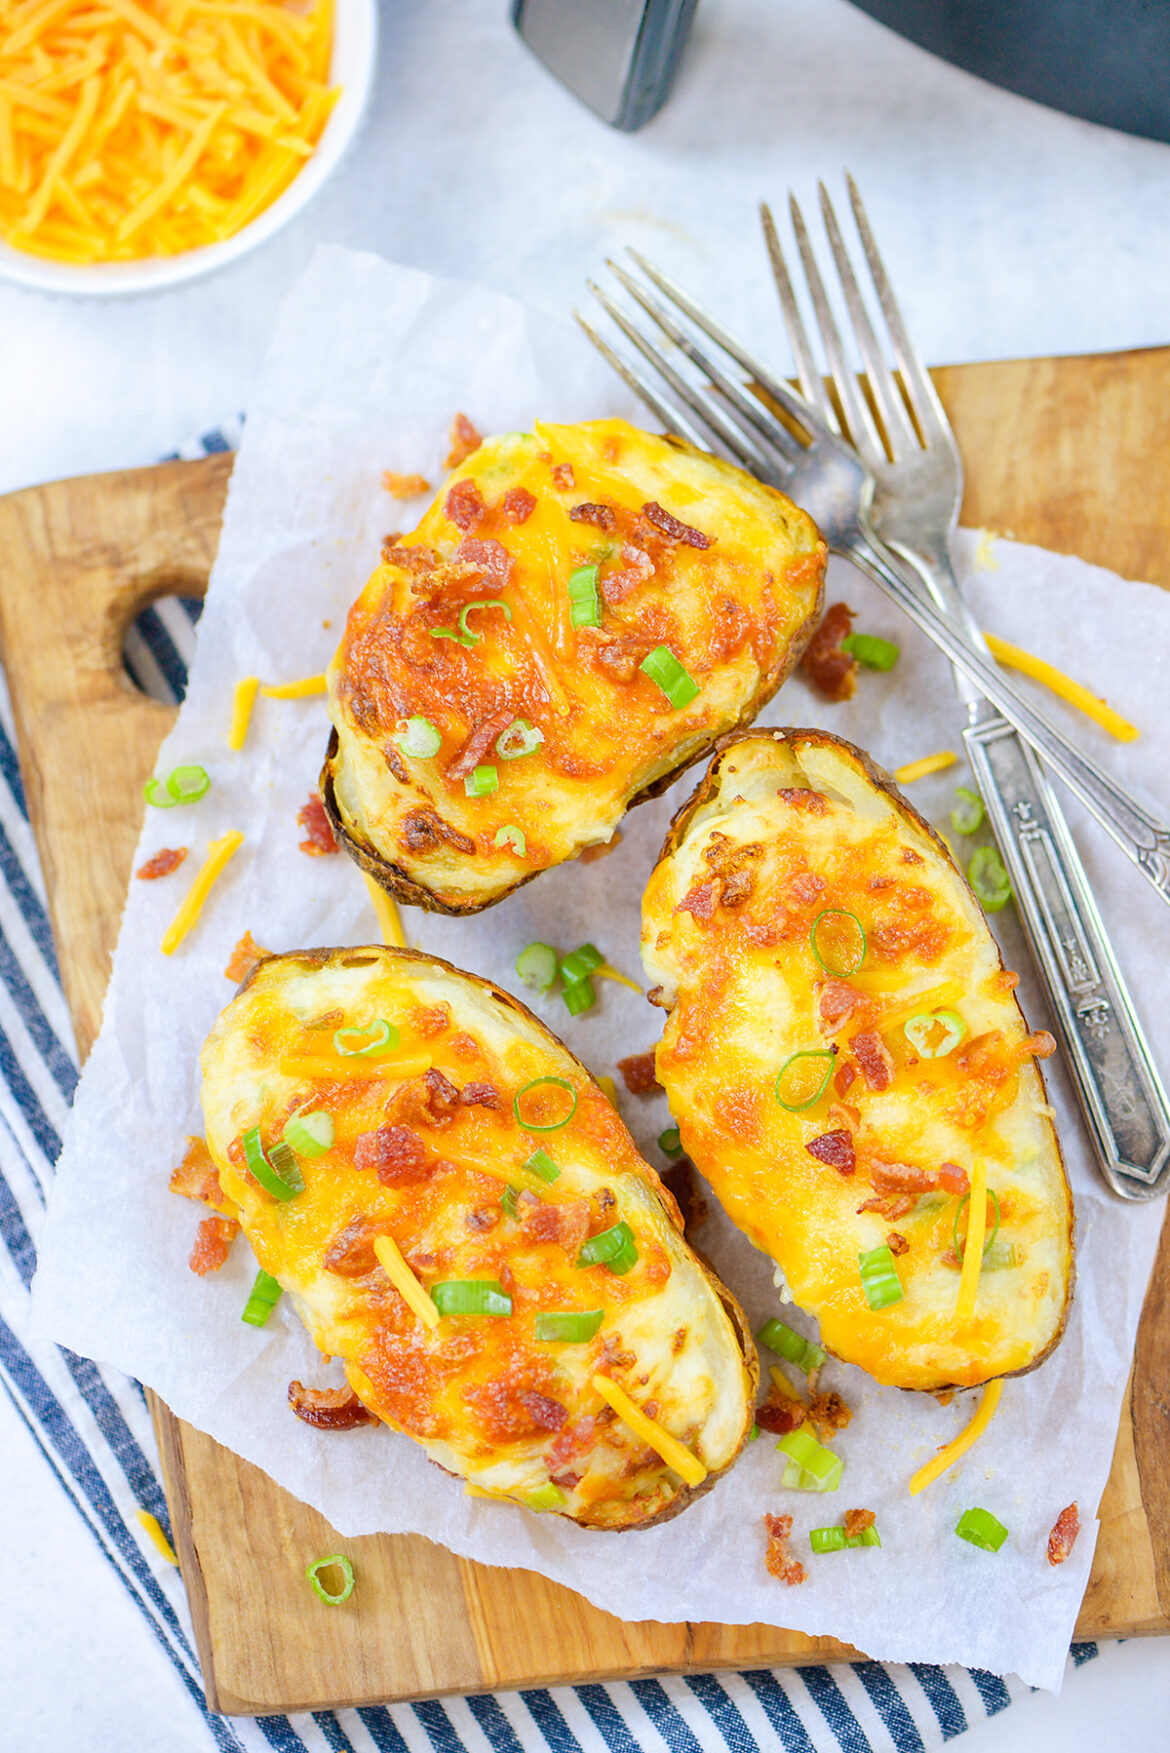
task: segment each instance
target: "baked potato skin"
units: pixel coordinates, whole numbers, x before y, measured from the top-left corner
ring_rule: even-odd
[[[723,740],[700,785],[674,817],[643,903],[643,959],[658,1001],[670,1014],[656,1064],[686,1147],[739,1227],[778,1262],[796,1304],[818,1317],[825,1348],[887,1384],[931,1391],[965,1387],[1038,1367],[1063,1334],[1073,1289],[1073,1205],[1043,1082],[1021,1012],[981,909],[941,839],[864,752],[824,731],[753,731]],[[984,1156],[1016,1263],[980,1276],[975,1316],[958,1331],[953,1319],[959,1281],[951,1244],[958,1196],[936,1182],[943,1162],[970,1171],[976,1152]],[[808,934],[819,911],[837,906],[855,913],[868,931],[866,961],[850,981],[834,981],[813,960]],[[790,1053],[829,1046],[838,1057],[824,1096],[805,1112],[789,1112],[774,1099],[775,1077]],[[956,1009],[967,1031],[952,1055],[930,1061],[915,1056],[901,1025],[917,1009]],[[893,1234],[908,1246],[895,1260],[905,1300],[878,1311],[869,1310],[855,1262]],[[876,1091],[852,1054],[851,1038],[860,1031],[879,1033],[893,1061],[893,1081]],[[808,1144],[838,1130],[851,1135],[855,1166],[845,1172],[810,1153]],[[936,1184],[924,1197],[898,1198],[880,1172],[920,1167]],[[825,1028],[821,994],[843,983],[862,992],[864,1001]]]
[[[487,1494],[521,1503],[556,1479],[564,1501],[553,1511],[588,1527],[620,1530],[669,1520],[710,1487],[735,1460],[751,1429],[759,1364],[749,1328],[734,1298],[685,1243],[677,1207],[588,1073],[524,1006],[499,988],[419,952],[374,946],[269,956],[250,973],[212,1031],[201,1055],[207,1140],[223,1186],[262,1266],[288,1291],[319,1349],[342,1360],[352,1388],[374,1416],[418,1441],[437,1464]],[[510,1318],[445,1316],[432,1331],[421,1326],[372,1253],[374,1235],[392,1235],[423,1284],[479,1277],[502,1282],[514,1302]],[[336,1137],[324,1156],[298,1160],[306,1190],[285,1204],[272,1199],[245,1169],[240,1140],[253,1125],[269,1145],[294,1111],[308,1107],[332,1114]],[[589,1380],[597,1372],[610,1376],[702,1461],[708,1475],[690,1487],[604,1406]],[[380,1016],[396,1022],[403,1039],[375,1076],[350,1080],[326,1063],[307,1075],[305,1060],[331,1059],[333,1030]],[[564,1078],[576,1091],[578,1108],[567,1125],[547,1133],[521,1129],[511,1106],[519,1088],[542,1075]],[[623,1219],[633,1228],[639,1260],[625,1275],[575,1264],[583,1240]],[[585,1344],[541,1344],[533,1334],[537,1312],[604,1308],[600,1330]],[[472,1165],[506,1165],[514,1185],[540,1192],[509,1216],[501,1205],[508,1181]],[[520,1168],[538,1147],[554,1158],[560,1178],[546,1185]],[[387,1147],[369,1145],[389,1125]]]
[[[325,805],[339,840],[361,868],[401,901],[457,916],[490,906],[542,871],[610,838],[626,809],[661,793],[722,734],[750,723],[798,662],[821,613],[826,548],[813,523],[783,495],[677,439],[654,437],[618,420],[604,420],[488,439],[451,477],[415,531],[385,554],[352,610],[329,673],[329,708],[334,728],[320,782]],[[638,666],[647,653],[665,644],[700,685],[700,695],[680,711]],[[572,627],[567,582],[575,568],[596,565],[602,627]],[[393,741],[403,720],[424,717],[442,733],[434,758],[411,758]],[[544,738],[532,754],[513,760],[496,754],[498,734],[519,718]],[[484,798],[467,797],[467,762],[496,767],[499,788]],[[465,623],[480,639],[471,647],[434,634],[458,630],[461,609],[490,602]],[[507,825],[524,835],[524,852],[494,838]]]

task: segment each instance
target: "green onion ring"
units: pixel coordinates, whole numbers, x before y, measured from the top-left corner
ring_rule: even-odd
[[[963,1512],[954,1532],[962,1539],[984,1551],[997,1552],[1008,1538],[1008,1529],[990,1512],[982,1508],[974,1507]]]
[[[506,1294],[498,1281],[473,1279],[438,1282],[430,1287],[430,1295],[441,1314],[451,1316],[476,1316],[509,1317],[513,1310],[512,1298]]]
[[[475,609],[501,609],[509,623],[512,619],[511,610],[507,603],[501,599],[476,600],[465,605],[459,614],[459,627],[466,640],[472,644],[480,643],[483,634],[473,632],[467,622],[468,615]]]
[[[369,1024],[344,1027],[336,1031],[333,1038],[334,1049],[339,1055],[372,1058],[380,1057],[397,1049],[401,1040],[400,1031],[386,1019],[379,1017]],[[369,1036],[373,1030],[378,1031],[366,1045],[359,1047],[346,1045],[347,1042]]]
[[[241,1316],[242,1321],[256,1327],[264,1327],[282,1293],[280,1282],[262,1269],[257,1274]]]
[[[965,1238],[961,1249],[959,1243],[958,1228],[961,1215],[970,1198],[969,1192],[959,1199],[954,1216],[952,1232],[954,1251],[961,1264],[965,1254]],[[993,1203],[995,1214],[994,1226],[989,1236],[985,1236],[983,1247],[984,1259],[995,1241],[1000,1227],[1000,1206],[997,1194],[988,1186],[986,1193]]]
[[[950,811],[950,821],[953,831],[961,835],[968,836],[974,834],[983,823],[985,816],[985,806],[979,793],[965,785],[956,788],[957,806]]]
[[[815,958],[822,969],[832,977],[845,978],[859,971],[865,961],[867,950],[867,936],[860,920],[856,915],[846,909],[836,908],[826,908],[819,913],[813,923],[810,934],[810,943]],[[834,967],[822,956],[817,943],[818,928],[823,920],[833,916],[852,920],[860,935],[861,945],[858,959],[847,967]]]
[[[543,1133],[557,1131],[564,1127],[575,1115],[578,1104],[578,1097],[574,1086],[566,1080],[555,1076],[543,1076],[530,1081],[519,1090],[513,1100],[513,1111],[518,1124],[526,1130]],[[572,1106],[564,1117],[546,1125],[525,1121],[522,1115],[520,1107],[522,1097],[530,1091],[549,1085],[558,1087],[566,1091],[571,1098]]]
[[[914,1051],[922,1058],[933,1059],[946,1057],[959,1045],[967,1031],[963,1021],[954,1010],[940,1010],[918,1013],[907,1020],[903,1026],[903,1032]],[[936,1024],[944,1029],[944,1040],[939,1046],[932,1048],[925,1043]]]
[[[537,1314],[535,1318],[534,1336],[537,1343],[585,1343],[594,1337],[604,1318],[604,1308],[588,1311],[550,1311]]]
[[[342,1554],[334,1554],[316,1560],[307,1567],[305,1574],[318,1598],[328,1605],[339,1605],[348,1600],[355,1587],[355,1574],[350,1560]],[[335,1565],[342,1573],[343,1587],[339,1593],[329,1593],[320,1580],[320,1572]]]
[[[244,1134],[242,1141],[247,1167],[259,1185],[275,1199],[286,1203],[304,1191],[304,1179],[291,1149],[283,1142],[271,1145],[267,1155],[262,1144],[259,1127],[254,1127]]]
[[[790,1112],[802,1112],[814,1106],[822,1097],[833,1073],[835,1056],[828,1048],[815,1050],[802,1050],[793,1054],[785,1061],[777,1075],[774,1088],[776,1102]],[[786,1101],[780,1092],[781,1081],[788,1070],[796,1061],[803,1059],[823,1059],[827,1062],[823,1078],[815,1093],[805,1101],[800,1103],[793,1103]]]

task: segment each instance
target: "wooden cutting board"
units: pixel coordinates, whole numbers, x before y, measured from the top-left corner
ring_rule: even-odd
[[[534,1573],[479,1567],[413,1535],[345,1540],[261,1473],[154,1403],[153,1407],[175,1534],[211,1708],[230,1713],[268,1713],[661,1672],[792,1663],[857,1655],[833,1641],[757,1625],[622,1623]],[[32,487],[0,502],[0,653],[13,695],[22,770],[43,861],[62,974],[83,1054],[94,1039],[142,811],[141,788],[173,713],[133,690],[120,665],[121,632],[143,605],[165,593],[201,594],[215,550],[230,456]],[[935,375],[968,465],[963,520],[1170,587],[1170,348],[1119,355],[948,368]],[[1151,1281],[1078,1635],[1084,1638],[1170,1631],[1170,1227]],[[303,1581],[306,1560],[345,1545],[361,1585],[344,1610],[322,1609]]]

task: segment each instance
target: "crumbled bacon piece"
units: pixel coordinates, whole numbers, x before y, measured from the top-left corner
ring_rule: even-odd
[[[966,1171],[958,1165],[944,1161],[937,1173],[938,1183],[941,1189],[954,1194],[961,1195],[969,1191],[969,1179]]]
[[[870,1089],[880,1092],[888,1088],[893,1080],[895,1072],[895,1061],[877,1031],[863,1031],[851,1037],[849,1045]]]
[[[822,1032],[835,1032],[859,1005],[864,1002],[865,995],[842,979],[830,978],[824,982],[819,991],[817,1003],[819,1021]]]
[[[380,555],[381,562],[385,564],[392,563],[395,557],[394,551],[403,539],[403,533],[399,531],[386,533],[382,541]]]
[[[508,525],[523,525],[535,509],[537,501],[534,495],[526,488],[517,486],[508,489],[504,495],[498,508],[500,520]]]
[[[826,1116],[830,1130],[846,1129],[852,1132],[860,1127],[860,1115],[858,1110],[850,1104],[843,1102],[832,1102],[829,1107]]]
[[[224,978],[241,983],[270,953],[255,943],[249,930],[238,941],[224,970]]]
[[[841,649],[841,641],[851,630],[854,612],[843,603],[830,605],[802,657],[801,666],[808,678],[827,700],[838,703],[851,698],[855,693],[858,670],[857,661]]]
[[[339,849],[330,821],[320,797],[317,793],[312,793],[305,804],[298,813],[297,820],[307,837],[299,843],[299,850],[313,856],[325,856],[337,853]]]
[[[478,723],[472,730],[447,770],[447,777],[453,781],[463,779],[471,773],[489,751],[499,735],[513,722],[514,716],[510,708],[505,707]]]
[[[485,1233],[497,1226],[501,1213],[499,1206],[484,1206],[475,1208],[466,1213],[464,1221],[467,1228],[475,1233]]]
[[[621,550],[622,567],[609,572],[601,581],[600,588],[603,599],[609,607],[620,603],[636,588],[654,575],[655,567],[649,555],[644,550],[625,543]]]
[[[680,521],[656,502],[652,501],[642,505],[642,514],[653,526],[670,540],[702,550],[710,548],[715,539]]]
[[[928,1172],[915,1166],[898,1163],[888,1163],[877,1161],[872,1164],[871,1179],[875,1191],[884,1194],[892,1192],[912,1193],[918,1196],[935,1188],[935,1177]]]
[[[383,1185],[390,1185],[421,1181],[429,1174],[427,1156],[423,1142],[403,1126],[383,1125],[376,1130],[360,1135],[355,1144],[354,1163],[357,1170],[372,1170]]]
[[[834,1075],[833,1086],[836,1094],[841,1097],[845,1096],[857,1077],[857,1072],[851,1061],[845,1060],[838,1068]]]
[[[569,512],[570,520],[591,525],[603,531],[609,531],[616,527],[616,513],[610,505],[596,502],[583,502],[571,508]]]
[[[499,1090],[489,1082],[483,1081],[470,1083],[463,1088],[459,1098],[461,1105],[468,1107],[477,1106],[493,1109],[499,1109],[501,1100]]]
[[[135,873],[137,878],[145,880],[154,880],[168,875],[180,865],[187,856],[188,849],[184,847],[178,848],[162,848],[148,859]]]
[[[366,1216],[360,1213],[352,1217],[344,1228],[331,1241],[323,1257],[323,1268],[336,1275],[348,1278],[364,1277],[375,1270],[378,1261],[373,1246],[373,1234],[369,1228]]]
[[[435,552],[427,546],[401,546],[401,537],[396,537],[392,543],[389,537],[390,553],[386,553],[384,544],[383,559],[417,576],[428,574],[436,569],[438,562]]]
[[[852,1412],[839,1393],[833,1391],[814,1397],[807,1409],[807,1416],[816,1429],[821,1442],[829,1442],[834,1432],[845,1429],[852,1420]]]
[[[457,468],[482,445],[482,437],[477,429],[464,413],[457,411],[452,420],[449,436],[449,446],[444,465],[449,469]]]
[[[850,1539],[854,1538],[875,1525],[876,1517],[873,1511],[862,1508],[856,1508],[845,1511],[844,1526],[846,1537]]]
[[[189,1258],[190,1270],[201,1276],[219,1270],[226,1261],[230,1245],[241,1226],[233,1219],[216,1214],[202,1220],[197,1228],[194,1246]]]
[[[569,1198],[555,1204],[538,1201],[534,1203],[523,1194],[517,1210],[521,1213],[521,1230],[525,1240],[535,1243],[549,1243],[560,1247],[570,1258],[575,1259],[587,1236],[590,1226],[589,1204],[583,1199]]]
[[[630,1055],[618,1061],[617,1065],[627,1089],[632,1094],[641,1095],[661,1092],[661,1086],[656,1076],[655,1051],[651,1049],[641,1053]]]
[[[428,480],[419,473],[401,473],[391,470],[384,470],[382,474],[382,485],[391,497],[401,500],[407,500],[431,491],[431,486]]]
[[[709,920],[712,916],[715,903],[715,883],[713,879],[695,883],[687,892],[679,903],[676,911],[680,913],[689,912],[697,921]]]
[[[796,1430],[804,1423],[806,1413],[803,1403],[789,1398],[773,1388],[767,1400],[757,1407],[755,1421],[759,1428],[770,1433],[783,1436]]]
[[[791,1586],[805,1582],[807,1573],[801,1563],[789,1557],[786,1545],[792,1531],[793,1519],[791,1515],[774,1516],[766,1513],[763,1519],[768,1536],[765,1562],[769,1574]]]
[[[402,841],[409,851],[428,854],[444,841],[458,851],[471,855],[476,851],[475,842],[441,817],[434,809],[420,808],[409,812],[403,820],[401,834]]]
[[[188,1135],[187,1148],[181,1161],[172,1171],[168,1187],[173,1193],[202,1202],[214,1209],[221,1209],[226,1203],[216,1168],[205,1141],[202,1137]]]
[[[818,874],[806,871],[794,873],[784,884],[784,898],[791,906],[804,906],[812,904],[823,891],[826,885],[826,879]]]
[[[462,479],[454,484],[447,494],[444,507],[447,517],[464,533],[474,530],[482,521],[486,513],[486,506],[477,482],[471,479]]]
[[[837,1169],[843,1176],[854,1173],[856,1162],[855,1150],[851,1132],[847,1128],[828,1132],[806,1143],[805,1149],[820,1162]]]
[[[887,1234],[886,1243],[892,1255],[897,1256],[905,1255],[909,1250],[909,1244],[906,1238],[899,1232],[892,1230]]]
[[[910,1212],[917,1202],[915,1196],[911,1194],[874,1195],[855,1208],[859,1214],[871,1210],[877,1212],[890,1222],[896,1221]]]
[[[777,795],[784,802],[793,808],[815,816],[823,816],[827,813],[828,805],[822,794],[810,788],[804,787],[789,788],[785,787],[778,790]]]
[[[1070,1555],[1080,1529],[1078,1504],[1075,1500],[1061,1511],[1048,1537],[1047,1550],[1048,1563],[1052,1566],[1062,1564]]]
[[[300,1381],[295,1379],[289,1383],[288,1396],[289,1403],[296,1416],[304,1422],[317,1428],[333,1430],[347,1430],[379,1422],[360,1400],[349,1382],[340,1388],[332,1389],[305,1388]]]
[[[547,1450],[547,1459],[551,1478],[556,1471],[565,1469],[569,1462],[580,1458],[592,1447],[596,1437],[599,1420],[591,1415],[586,1415],[573,1424],[563,1424]]]
[[[559,490],[567,491],[575,485],[574,471],[571,463],[563,462],[554,465],[551,471],[553,482]]]
[[[502,589],[509,581],[513,567],[513,558],[503,544],[494,538],[480,538],[465,535],[455,552],[455,560],[478,572],[490,581],[493,587]]]
[[[410,1022],[415,1031],[424,1039],[430,1039],[444,1033],[451,1025],[451,1013],[448,1005],[443,1002],[435,1006],[414,1006],[410,1012]]]
[[[557,1400],[535,1391],[527,1390],[519,1393],[516,1397],[519,1403],[527,1413],[532,1423],[537,1429],[549,1431],[560,1430],[564,1425],[568,1416],[567,1408]]]

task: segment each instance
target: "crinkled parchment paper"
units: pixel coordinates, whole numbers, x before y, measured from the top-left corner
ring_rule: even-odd
[[[412,1530],[483,1562],[536,1569],[624,1618],[771,1623],[846,1639],[878,1659],[968,1663],[1056,1688],[1093,1555],[1095,1522],[1163,1207],[1124,1206],[1102,1189],[1059,1067],[1048,1072],[1078,1206],[1079,1290],[1063,1346],[1037,1373],[1008,1383],[991,1431],[962,1465],[914,1500],[907,1478],[971,1417],[972,1397],[949,1405],[875,1386],[858,1370],[830,1363],[824,1377],[854,1408],[853,1424],[835,1443],[847,1463],[835,1498],[783,1492],[773,1441],[759,1440],[718,1487],[667,1528],[618,1537],[467,1496],[408,1440],[383,1430],[320,1434],[293,1418],[284,1399],[288,1380],[335,1381],[286,1306],[259,1332],[239,1320],[255,1264],[242,1237],[219,1275],[199,1280],[186,1266],[199,1210],[166,1188],[186,1134],[201,1132],[196,1053],[231,990],[222,969],[245,929],[272,950],[377,940],[363,881],[348,859],[304,857],[295,815],[317,782],[327,731],[323,700],[259,701],[245,752],[225,747],[234,683],[244,673],[285,680],[322,670],[386,532],[413,517],[380,487],[384,468],[440,476],[447,426],[458,407],[487,432],[636,409],[571,326],[532,316],[505,298],[333,248],[322,251],[286,301],[235,471],[188,697],[156,769],[202,762],[214,783],[197,807],[147,813],[137,862],[163,845],[189,843],[192,857],[173,879],[132,883],[101,1033],[81,1083],[41,1251],[35,1298],[43,1332],[150,1383],[174,1411],[258,1465],[347,1534]],[[1124,779],[1169,802],[1160,741],[1170,637],[1170,597],[1064,557],[964,536],[961,554],[982,623],[1062,665],[1129,712],[1148,735],[1124,748],[1079,719],[1076,732]],[[636,976],[640,892],[673,811],[698,776],[695,770],[664,798],[633,812],[611,857],[550,872],[481,918],[458,922],[404,909],[409,941],[517,991],[513,957],[532,938],[570,947],[588,936]],[[961,720],[946,664],[866,581],[834,562],[828,598],[849,600],[862,628],[898,640],[903,656],[891,675],[863,674],[853,703],[827,708],[795,679],[768,708],[769,723],[822,724],[865,746],[887,768],[960,741]],[[1103,834],[1070,803],[1079,841],[1161,1064],[1170,1041],[1164,970],[1170,916]],[[627,989],[601,982],[597,1010],[572,1021],[558,998],[537,1002],[546,1020],[596,1073],[656,1041],[662,1017]],[[780,1309],[769,1264],[713,1210],[701,1241],[756,1323]],[[235,825],[247,834],[193,934],[171,960],[157,947],[209,839]],[[806,1531],[856,1505],[876,1510],[884,1546],[809,1560]],[[810,1580],[790,1589],[766,1575],[762,1514],[791,1510]],[[961,1510],[978,1503],[1012,1531],[997,1557],[963,1544],[952,1532]],[[1047,1021],[1010,908],[995,919],[1033,1026]],[[1057,1512],[1075,1497],[1085,1525],[1070,1561],[1050,1569],[1044,1544]],[[622,1114],[652,1163],[666,1105],[621,1092]],[[914,803],[942,824],[963,766],[909,788]]]

